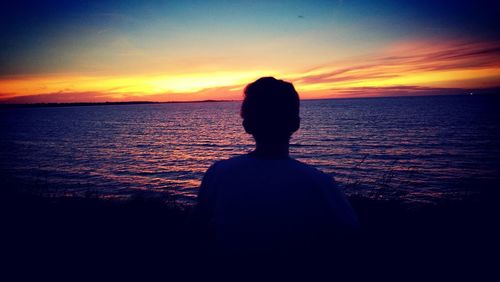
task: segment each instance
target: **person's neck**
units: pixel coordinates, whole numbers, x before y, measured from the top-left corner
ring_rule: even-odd
[[[288,142],[282,143],[262,143],[258,142],[257,141],[255,150],[252,153],[257,156],[265,158],[288,158],[289,156],[289,144]]]

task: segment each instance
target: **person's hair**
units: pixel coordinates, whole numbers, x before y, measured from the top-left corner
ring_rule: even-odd
[[[272,77],[263,77],[247,85],[244,91],[244,98],[241,109],[241,115],[245,129],[249,133],[253,135],[257,142],[288,142],[291,136],[299,127],[300,122],[299,111],[300,103],[298,94],[291,83],[276,79]]]

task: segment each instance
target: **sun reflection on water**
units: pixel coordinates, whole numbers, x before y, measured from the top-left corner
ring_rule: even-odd
[[[204,172],[213,161],[245,153],[252,149],[253,141],[241,128],[238,102],[138,105],[93,107],[10,109],[1,111],[0,168],[12,181],[36,183],[71,191],[92,187],[105,197],[121,197],[139,192],[175,194],[182,201],[190,202],[194,198]],[[464,182],[497,178],[500,161],[499,121],[495,111],[495,104],[483,97],[472,96],[464,97],[429,97],[302,101],[302,126],[292,140],[291,151],[293,156],[334,176],[347,193],[360,193],[376,197],[401,197],[420,202],[450,196],[460,191]]]

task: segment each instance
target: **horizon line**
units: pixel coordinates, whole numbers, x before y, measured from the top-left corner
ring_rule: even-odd
[[[205,99],[207,100],[165,101],[143,101],[139,100],[135,101],[116,101],[94,102],[53,102],[47,103],[43,102],[37,103],[7,103],[0,101],[0,108],[11,108],[50,107],[60,107],[83,106],[100,106],[127,105],[150,104],[174,104],[197,103],[233,102],[238,102],[244,99]],[[497,94],[490,92],[478,92],[480,93],[466,92],[468,93],[456,94],[458,93],[450,94],[446,93],[442,94],[428,94],[406,95],[396,95],[357,97],[338,97],[316,98],[310,98],[300,99],[300,101],[334,100],[341,99],[339,100],[354,99],[368,99],[391,98],[425,97],[448,96],[492,96]],[[489,90],[498,90],[496,87]]]

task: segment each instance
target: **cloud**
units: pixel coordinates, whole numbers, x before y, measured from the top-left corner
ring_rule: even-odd
[[[338,89],[331,89],[336,92],[336,97],[344,97],[348,98],[361,97],[368,97],[391,96],[410,96],[433,95],[448,95],[469,93],[471,89],[453,88],[427,87],[415,86],[390,86],[388,87],[357,87]]]
[[[457,43],[417,45],[403,44],[397,48],[390,48],[383,54],[366,59],[361,64],[353,59],[350,65],[337,67],[333,64],[311,69],[304,75],[296,77],[295,82],[302,85],[308,85],[310,89],[313,84],[324,84],[327,89],[334,89],[343,84],[354,84],[366,81],[381,81],[389,79],[434,72],[455,71],[471,71],[492,68],[500,69],[500,43],[496,42],[491,43]],[[453,77],[445,79],[451,81]],[[500,76],[498,81],[500,85]],[[500,70],[496,74],[500,73]]]
[[[16,104],[33,103],[60,103],[83,102],[105,102],[101,99],[107,96],[107,93],[90,91],[86,91],[84,92],[65,92],[45,93],[33,95],[28,95],[18,96],[0,99],[0,103]],[[0,97],[10,96],[12,95],[0,94]]]
[[[79,102],[134,101],[179,101],[217,99],[241,100],[244,85],[261,76],[273,75],[293,82],[303,98],[362,97],[404,95],[443,94],[454,94],[466,92],[472,89],[484,89],[500,86],[500,42],[403,41],[390,46],[369,57],[354,58],[339,62],[328,63],[296,73],[256,71],[236,71],[178,74],[114,76],[86,76],[8,77],[0,78],[0,103]]]
[[[0,93],[0,103],[9,104],[22,104],[45,103],[64,103],[87,102],[115,102],[138,101],[152,101],[157,102],[180,101],[220,100],[238,100],[242,98],[241,91],[235,91],[232,86],[228,87],[207,88],[193,93],[161,93],[145,95],[131,92],[121,92],[119,93],[107,91],[84,91],[80,92],[68,91],[63,91],[51,93],[45,93],[33,95],[12,96],[12,94]]]

